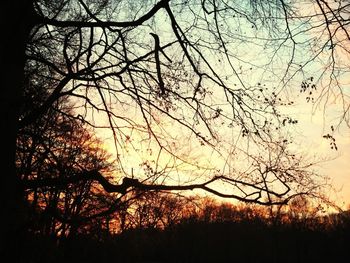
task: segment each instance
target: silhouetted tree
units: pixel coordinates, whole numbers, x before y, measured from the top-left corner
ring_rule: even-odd
[[[5,141],[0,158],[5,189],[2,193],[4,220],[1,236],[5,240],[17,230],[23,218],[23,187],[15,172],[15,153],[18,130],[34,123],[62,97],[68,97],[76,102],[79,108],[71,112],[71,117],[82,120],[95,127],[109,126],[113,134],[119,163],[124,179],[121,184],[111,184],[96,169],[66,181],[50,181],[57,184],[83,180],[97,180],[106,191],[123,195],[132,189],[147,190],[189,190],[197,188],[222,196],[249,202],[269,204],[288,202],[294,195],[311,193],[317,181],[309,180],[310,173],[302,171],[298,162],[290,162],[292,155],[286,153],[285,139],[279,139],[283,134],[273,132],[297,121],[278,112],[277,106],[292,104],[280,91],[300,85],[298,77],[304,77],[300,92],[307,92],[307,100],[326,105],[333,94],[342,98],[342,113],[337,122],[349,123],[349,104],[340,76],[348,73],[349,39],[347,16],[349,12],[347,3],[340,1],[330,3],[322,0],[308,1],[302,4],[283,1],[247,1],[230,3],[223,1],[201,1],[197,4],[182,0],[136,1],[22,1],[4,1],[1,11],[2,42],[1,47],[1,79],[3,88],[0,105],[3,118],[1,128]],[[173,158],[175,167],[189,161],[176,152],[177,134],[180,130],[187,137],[195,136],[203,147],[210,147],[219,152],[226,164],[231,163],[239,149],[247,149],[239,142],[252,144],[278,156],[277,162],[245,172],[236,172],[232,169],[214,172],[208,168],[195,183],[183,184],[173,183],[170,166],[160,164],[165,154]],[[123,159],[128,144],[134,146],[146,138],[158,157],[155,164],[149,167],[148,174],[140,175],[130,174]],[[47,80],[48,97],[23,115],[19,115],[24,102],[25,71],[31,68],[39,69],[30,81],[35,83],[37,77]],[[213,186],[218,182],[230,185],[233,192],[223,193]],[[263,157],[253,150],[247,154],[246,164]],[[104,112],[108,123],[100,123],[92,118],[96,112]],[[232,138],[220,144],[225,137],[222,127],[232,127]],[[233,150],[222,147],[228,142],[237,147]],[[297,168],[290,174],[288,166]],[[281,167],[278,171],[264,168]],[[272,187],[275,181],[280,187]]]
[[[77,231],[80,225],[84,223],[83,215],[87,216],[91,215],[91,210],[98,211],[103,202],[103,198],[97,196],[102,191],[90,180],[82,181],[62,187],[58,184],[43,183],[53,181],[63,181],[82,173],[85,169],[92,170],[103,170],[108,172],[110,165],[107,161],[107,153],[100,148],[101,142],[92,135],[83,125],[80,121],[61,114],[71,111],[71,106],[63,100],[56,103],[56,107],[51,109],[34,123],[20,130],[17,141],[17,173],[23,183],[30,181],[31,185],[25,193],[25,198],[29,204],[31,218],[29,219],[35,226],[29,227],[29,230],[56,237],[70,235]],[[43,89],[37,98],[34,93],[31,94],[32,104],[28,98],[26,108],[46,97]]]
[[[130,229],[154,228],[161,229],[166,229],[179,223],[196,214],[196,208],[199,198],[191,197],[186,197],[176,194],[158,192],[154,192],[145,192],[136,197],[135,199],[127,198],[128,202],[118,210],[116,214],[118,219],[116,223],[117,232],[123,232]]]

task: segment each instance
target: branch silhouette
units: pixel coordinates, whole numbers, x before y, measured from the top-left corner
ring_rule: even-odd
[[[152,191],[178,191],[200,189],[224,198],[233,198],[248,203],[254,203],[266,205],[286,204],[294,195],[289,196],[283,199],[283,196],[290,191],[289,187],[285,192],[279,193],[268,188],[264,188],[251,184],[237,180],[228,178],[225,176],[216,176],[202,183],[195,184],[181,185],[151,184],[141,182],[137,179],[126,177],[124,177],[121,184],[114,184],[110,182],[97,170],[92,170],[90,171],[83,171],[71,177],[65,178],[48,178],[36,180],[26,180],[22,181],[22,185],[26,190],[50,187],[54,187],[58,189],[67,187],[67,185],[89,180],[98,182],[106,192],[124,194],[131,190]],[[252,187],[255,191],[243,196],[232,194],[223,193],[208,186],[210,184],[223,179],[231,181],[229,183],[241,184]],[[263,192],[270,195],[273,195],[282,199],[272,200],[273,199],[265,200],[261,199]]]
[[[165,88],[164,83],[161,72],[161,65],[159,57],[160,46],[160,42],[158,34],[150,33],[153,37],[155,41],[155,57],[157,73],[158,80],[160,89],[161,95],[165,95]]]

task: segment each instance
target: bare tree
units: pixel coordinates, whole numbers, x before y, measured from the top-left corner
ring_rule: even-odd
[[[243,1],[239,3],[219,0],[191,2],[182,0],[106,1],[28,1],[23,5],[18,1],[5,1],[2,13],[14,13],[13,17],[2,16],[1,23],[6,41],[1,41],[1,63],[7,71],[1,71],[5,95],[1,99],[1,111],[4,120],[1,128],[6,139],[1,160],[6,173],[3,180],[7,190],[3,194],[8,198],[4,210],[8,217],[5,226],[14,218],[20,218],[23,189],[47,185],[66,184],[88,179],[98,181],[106,191],[123,195],[133,190],[188,190],[198,188],[220,196],[233,198],[244,201],[264,204],[285,203],[293,196],[316,189],[309,171],[302,169],[307,167],[294,160],[286,149],[283,128],[298,121],[279,113],[279,106],[292,105],[289,95],[297,87],[308,94],[306,99],[315,104],[327,106],[332,98],[340,100],[342,112],[336,124],[349,123],[349,103],[342,77],[348,75],[349,38],[348,29],[349,5],[344,0],[331,3],[322,0],[300,2],[274,1]],[[27,180],[21,183],[15,175],[14,165],[17,131],[33,123],[44,114],[61,98],[67,96],[78,106],[70,117],[81,120],[96,128],[109,127],[112,131],[120,173],[120,184],[112,184],[98,170],[85,170],[68,180]],[[186,137],[195,137],[205,153],[209,149],[223,160],[223,169],[202,166],[206,172],[196,173],[182,180],[173,180],[182,174],[179,169],[170,169],[184,164],[197,168],[201,165],[177,152]],[[38,69],[28,81],[34,86],[38,79],[46,81],[49,96],[23,115],[18,116],[23,104],[24,71]],[[142,141],[157,156],[145,174],[134,174],[127,165],[124,158],[129,148],[137,149]],[[245,152],[246,164],[253,161],[255,169],[237,172],[230,166],[237,152]],[[231,186],[232,192],[226,193],[215,186],[222,182]],[[257,153],[262,149],[268,153],[273,153],[276,160],[269,154],[267,160]],[[168,165],[161,160],[170,158],[174,164]],[[94,118],[98,113],[104,115],[103,122],[100,117]]]
[[[100,141],[94,137],[88,129],[84,128],[81,122],[61,114],[69,112],[72,106],[61,100],[45,114],[34,123],[20,130],[17,140],[17,159],[16,163],[17,173],[22,181],[68,180],[73,177],[83,169],[91,170],[95,169],[102,170],[108,173],[111,166],[107,161],[108,157],[107,153],[99,147]],[[91,210],[96,211],[109,204],[100,197],[101,188],[89,180],[83,180],[73,185],[69,184],[63,186],[55,185],[42,185],[31,189],[25,192],[25,199],[28,203],[29,215],[27,226],[29,231],[55,237],[63,237],[74,234],[83,224],[81,217],[91,214]],[[39,92],[38,96],[31,92],[31,97],[27,99],[26,108],[45,98],[45,92]]]

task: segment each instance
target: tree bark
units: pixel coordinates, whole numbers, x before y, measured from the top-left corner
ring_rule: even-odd
[[[0,229],[1,247],[1,254],[5,255],[14,252],[13,256],[19,253],[17,249],[21,246],[21,242],[25,229],[23,228],[25,220],[25,208],[23,198],[23,190],[20,183],[20,179],[16,175],[15,157],[16,155],[16,140],[18,129],[18,125],[19,111],[21,107],[23,90],[25,55],[25,49],[28,37],[34,23],[34,9],[31,1],[11,0],[1,1],[0,16],[1,35],[0,48],[0,87],[1,91],[0,95],[0,111],[1,117],[0,126],[2,137],[2,148],[0,152],[1,182],[1,203],[2,214],[1,218],[2,222]],[[11,261],[17,262],[12,256]]]

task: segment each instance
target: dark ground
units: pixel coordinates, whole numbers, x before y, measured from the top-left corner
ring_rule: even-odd
[[[58,245],[51,238],[35,237],[29,237],[21,257],[22,262],[116,262],[177,262],[182,263],[189,262],[281,262],[285,263],[310,262],[345,262],[349,256],[350,236],[350,221],[337,226],[325,228],[316,226],[312,229],[297,224],[281,225],[269,225],[261,221],[223,222],[219,223],[185,222],[164,230],[152,229],[141,229],[131,230],[119,235],[109,236],[100,241],[88,236],[81,236],[62,242]]]

